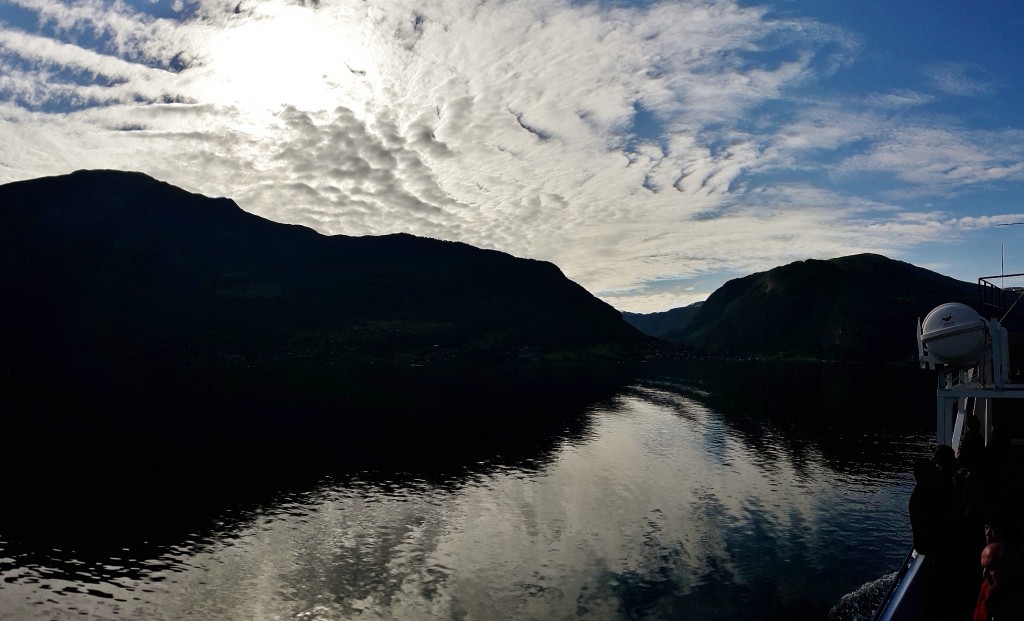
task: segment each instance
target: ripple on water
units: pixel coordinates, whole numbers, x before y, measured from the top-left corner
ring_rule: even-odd
[[[489,618],[497,610],[504,618],[687,618],[681,611],[704,611],[704,618],[763,605],[765,618],[791,610],[794,601],[809,600],[826,608],[844,594],[888,572],[901,559],[910,536],[905,511],[911,478],[899,468],[901,450],[917,451],[919,438],[879,434],[849,453],[821,427],[795,428],[766,417],[751,422],[749,411],[711,399],[717,389],[708,385],[675,387],[666,382],[640,390],[627,390],[610,406],[591,409],[587,430],[518,462],[497,457],[447,473],[354,473],[256,507],[230,509],[210,521],[209,527],[167,544],[120,550],[95,558],[64,548],[38,553],[14,547],[6,536],[0,538],[0,609],[11,618],[35,620],[81,616],[133,619],[368,619]],[[845,600],[836,608],[859,609]]]

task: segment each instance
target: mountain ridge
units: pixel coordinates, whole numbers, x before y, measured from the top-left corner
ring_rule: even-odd
[[[915,321],[943,302],[959,302],[974,305],[977,293],[974,285],[880,255],[867,253],[826,260],[808,259],[730,280],[710,295],[703,304],[674,324],[660,324],[657,332],[628,314],[623,317],[641,330],[674,343],[690,345],[717,357],[810,359],[863,362],[896,362],[913,360],[916,356]]]
[[[716,356],[873,361],[906,360],[916,353],[907,328],[896,329],[945,301],[972,301],[973,286],[912,265],[871,254],[796,262],[728,281],[702,303],[654,314],[620,313],[569,279],[553,264],[451,242],[399,233],[381,236],[323,235],[305,226],[275,223],[245,211],[229,198],[207,198],[137,172],[99,170],[14,182],[0,187],[1,301],[9,309],[0,320],[0,345],[29,359],[48,350],[69,358],[91,348],[111,361],[133,355],[138,363],[160,355],[175,362],[222,357],[245,359],[291,356],[420,364],[453,359],[577,359],[626,355],[654,347],[641,333]],[[16,335],[25,325],[34,326],[38,344]]]
[[[97,308],[103,305],[82,289],[86,282],[125,304],[128,299],[178,328],[186,341],[205,323],[225,347],[225,334],[238,331],[235,320],[242,315],[252,322],[249,338],[266,341],[274,319],[290,323],[296,337],[304,330],[321,330],[324,339],[339,338],[362,343],[369,352],[375,344],[365,328],[392,323],[393,334],[385,339],[395,354],[420,355],[433,335],[452,354],[485,353],[488,348],[529,348],[552,354],[559,348],[578,350],[615,344],[638,345],[647,339],[623,322],[617,312],[568,279],[552,264],[451,242],[398,234],[376,237],[326,236],[302,226],[275,223],[244,211],[228,198],[206,198],[140,174],[114,171],[79,171],[69,175],[0,185],[2,257],[10,268],[4,272],[7,295],[96,311],[91,318],[74,326],[86,331],[100,325],[113,334],[116,330]],[[158,328],[121,305],[117,310],[129,324]],[[247,354],[237,333],[234,353]],[[173,321],[168,307],[191,322]],[[164,330],[160,338],[173,341],[176,336]],[[60,288],[45,288],[53,278],[60,282]],[[44,303],[48,315],[58,314]],[[562,305],[562,313],[549,312]]]

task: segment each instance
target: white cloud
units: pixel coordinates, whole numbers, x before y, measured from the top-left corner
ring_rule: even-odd
[[[11,66],[5,73],[16,83],[10,86],[21,92],[31,90],[45,97],[64,98],[70,91],[77,99],[101,104],[126,101],[134,97],[156,100],[168,95],[171,75],[165,70],[152,68],[70,44],[9,29],[0,31],[0,50],[17,56],[25,63],[44,73],[31,79],[27,73]],[[78,84],[66,78],[60,79],[48,70],[65,70],[82,75],[92,83]]]
[[[976,68],[964,63],[944,63],[929,66],[924,69],[925,75],[930,79],[932,86],[941,92],[954,95],[971,97],[984,95],[992,92],[993,88],[992,82],[979,74]]]
[[[855,174],[863,171],[891,173],[912,184],[924,193],[940,194],[958,190],[968,186],[1002,180],[1024,181],[1024,131],[1016,130],[966,132],[934,127],[909,126],[892,129],[866,152],[850,158],[843,166],[844,173]]]

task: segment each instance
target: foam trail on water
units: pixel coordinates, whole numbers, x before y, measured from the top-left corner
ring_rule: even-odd
[[[897,576],[897,571],[876,580],[866,583],[854,591],[843,596],[839,601],[830,611],[828,617],[828,621],[870,621],[883,598]]]

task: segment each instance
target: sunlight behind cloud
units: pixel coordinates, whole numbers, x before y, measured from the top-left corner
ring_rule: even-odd
[[[351,23],[343,19],[328,19],[316,12],[300,6],[265,3],[257,6],[251,14],[234,16],[226,21],[224,28],[211,32],[209,38],[201,43],[196,51],[199,66],[190,71],[191,84],[189,90],[198,100],[234,107],[266,122],[268,113],[276,112],[286,105],[307,110],[329,110],[341,105],[358,110],[371,93],[366,81],[373,78],[373,59],[358,30],[358,22]]]

